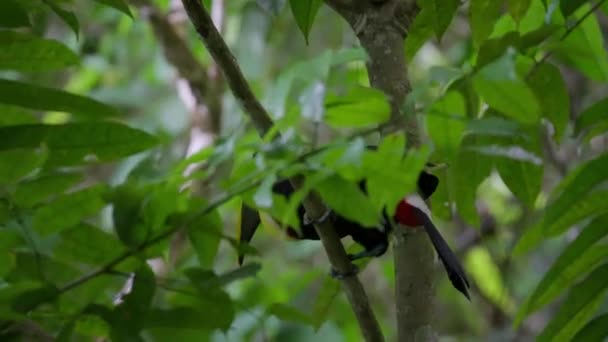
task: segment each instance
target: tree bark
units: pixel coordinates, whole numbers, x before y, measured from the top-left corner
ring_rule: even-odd
[[[407,68],[404,52],[404,41],[410,26],[418,12],[415,1],[405,0],[326,0],[326,3],[339,13],[352,27],[369,57],[367,68],[371,86],[384,92],[388,97],[391,107],[391,115],[396,124],[384,133],[402,129],[406,133],[408,148],[418,148],[421,144],[421,138],[415,113],[402,113],[401,108],[411,89],[408,79]],[[437,339],[432,328],[435,257],[431,244],[422,228],[414,229],[396,229],[394,233],[393,248],[395,267],[395,298],[397,317],[398,341],[433,341]]]

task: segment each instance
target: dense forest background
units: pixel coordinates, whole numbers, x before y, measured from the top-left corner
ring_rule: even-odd
[[[604,238],[608,233],[608,134],[608,1],[556,0],[420,0],[416,3],[399,0],[206,0],[202,2],[165,0],[1,0],[0,5],[0,340],[59,341],[342,341],[379,340],[355,309],[362,297],[352,298],[356,282],[361,281],[384,340],[403,340],[400,302],[395,289],[401,266],[410,277],[432,275],[432,290],[425,297],[433,333],[440,341],[601,341],[608,336],[608,247]],[[414,189],[415,177],[427,161],[447,165],[435,172],[441,182],[432,200],[433,219],[464,265],[473,283],[471,302],[453,290],[442,268],[410,260],[399,264],[390,254],[360,263],[358,280],[340,281],[329,277],[328,252],[333,266],[345,253],[316,241],[289,241],[280,222],[294,223],[296,206],[314,193],[337,212],[362,223],[376,220],[381,208]],[[244,202],[266,213],[251,245],[238,244],[240,211]],[[301,188],[288,200],[271,192],[275,180],[303,174]],[[381,80],[402,77],[408,81],[394,96]],[[387,32],[398,35],[395,45],[373,44]],[[368,197],[355,184],[362,177],[373,183]],[[207,13],[220,35],[203,25]],[[246,253],[245,266],[237,266],[237,253]],[[343,240],[347,251],[358,249],[348,238]],[[377,151],[365,150],[366,143],[381,146]],[[395,63],[384,64],[382,54]]]

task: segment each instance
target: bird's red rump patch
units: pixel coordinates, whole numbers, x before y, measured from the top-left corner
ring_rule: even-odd
[[[395,215],[395,221],[400,224],[411,227],[416,227],[421,225],[421,222],[417,218],[414,211],[414,207],[405,200],[401,200],[397,206],[397,209]]]

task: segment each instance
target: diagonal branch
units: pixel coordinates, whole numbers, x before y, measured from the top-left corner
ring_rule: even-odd
[[[269,132],[273,124],[269,115],[254,95],[248,83],[244,77],[234,57],[221,36],[214,26],[210,16],[198,0],[182,0],[186,12],[207,49],[223,72],[228,84],[234,95],[249,116],[258,133],[263,136]],[[368,298],[361,283],[355,275],[342,280],[345,292],[357,319],[364,338],[369,341],[380,341],[384,340],[377,321],[371,309]],[[353,270],[353,266],[348,258],[344,249],[331,223],[325,222],[314,226],[320,237],[331,264],[336,271],[346,274]],[[307,196],[302,203],[311,219],[315,221],[325,213],[325,207],[319,197],[313,193]],[[302,181],[298,179],[291,179],[296,188],[300,187]]]

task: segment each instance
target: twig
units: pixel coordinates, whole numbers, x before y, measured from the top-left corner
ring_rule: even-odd
[[[234,57],[221,36],[213,24],[212,20],[207,12],[198,0],[182,0],[186,12],[207,49],[223,72],[229,86],[238,101],[248,115],[260,135],[264,136],[269,132],[273,125],[269,115],[254,95],[248,83],[244,77]],[[371,309],[367,295],[364,290],[362,285],[355,275],[342,280],[345,292],[357,319],[362,333],[366,340],[373,341],[382,341],[383,339],[378,323]],[[346,274],[353,269],[352,265],[331,223],[327,222],[315,225],[331,264],[336,271]],[[314,194],[309,194],[302,202],[309,217],[315,221],[325,213],[325,207],[321,200]],[[297,179],[292,179],[292,182],[298,189],[301,181]]]

